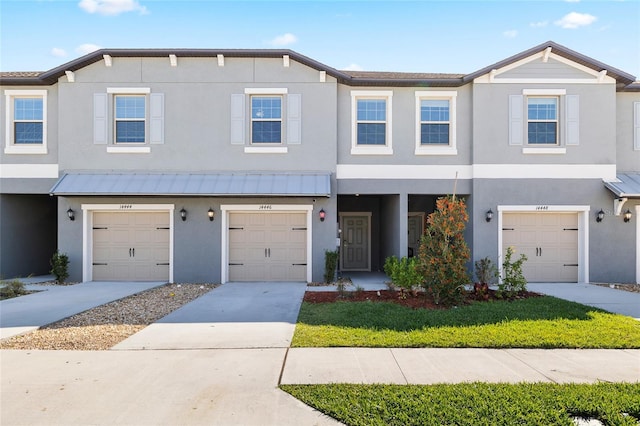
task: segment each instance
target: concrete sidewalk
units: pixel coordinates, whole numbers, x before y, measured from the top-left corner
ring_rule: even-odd
[[[420,348],[291,348],[288,353],[281,380],[281,384],[311,384],[342,383],[427,384],[471,382],[475,381],[517,383],[521,382],[592,383],[601,381],[610,382],[640,382],[640,350],[508,349],[456,349]]]

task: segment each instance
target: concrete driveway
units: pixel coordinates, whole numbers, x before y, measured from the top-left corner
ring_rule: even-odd
[[[289,347],[300,307],[306,288],[306,283],[272,282],[252,282],[250,283],[228,283],[217,288],[172,313],[115,346],[112,350],[169,349],[229,349],[252,348],[285,348]]]
[[[167,283],[163,282],[86,282],[78,284],[64,286],[31,284],[27,285],[27,290],[34,290],[38,291],[32,294],[2,301],[0,312],[0,338],[5,338],[35,330],[40,327],[63,319],[97,306],[135,294]]]

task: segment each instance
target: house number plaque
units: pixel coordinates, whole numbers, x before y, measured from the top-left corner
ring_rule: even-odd
[[[259,210],[271,210],[272,208],[272,206],[270,205],[260,205],[259,208]]]
[[[130,204],[121,204],[120,207],[121,210],[131,209],[132,207],[132,205]]]
[[[549,210],[549,206],[537,206],[536,209],[538,211],[545,211]]]

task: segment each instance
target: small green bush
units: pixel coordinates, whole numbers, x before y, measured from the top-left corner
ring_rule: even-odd
[[[336,273],[338,257],[338,251],[333,251],[325,250],[325,264],[324,283],[330,283],[334,281]]]
[[[69,259],[67,255],[58,251],[56,251],[50,260],[50,264],[52,268],[50,272],[54,275],[57,284],[63,284],[68,277],[68,269]]]
[[[29,293],[25,288],[24,283],[18,280],[11,281],[2,283],[2,287],[0,287],[0,299],[7,299],[29,294]]]
[[[422,277],[417,268],[418,263],[416,258],[411,258],[403,257],[399,260],[396,256],[392,256],[385,259],[384,269],[385,273],[390,277],[394,285],[404,290],[410,291],[416,286],[420,286],[422,281]]]
[[[512,261],[514,251],[512,247],[508,247],[505,256],[503,264],[503,275],[502,280],[498,285],[497,295],[500,297],[504,297],[511,298],[519,292],[522,291],[526,291],[526,287],[527,281],[523,274],[522,269],[523,263],[527,260],[527,256],[523,254],[520,255],[519,259]]]

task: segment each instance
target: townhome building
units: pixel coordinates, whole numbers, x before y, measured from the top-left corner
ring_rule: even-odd
[[[553,42],[546,42],[470,74],[443,74],[341,71],[290,50],[156,49],[103,49],[42,73],[0,73],[2,151],[0,155],[0,276],[7,277],[47,273],[51,255],[57,250],[69,255],[70,280],[203,282],[282,281],[322,281],[326,251],[340,249],[340,273],[381,270],[387,256],[416,256],[427,216],[434,211],[437,198],[451,193],[466,200],[470,219],[465,234],[474,261],[486,257],[499,264],[508,246],[526,255],[525,274],[530,282],[640,282],[640,84],[633,76]]]

